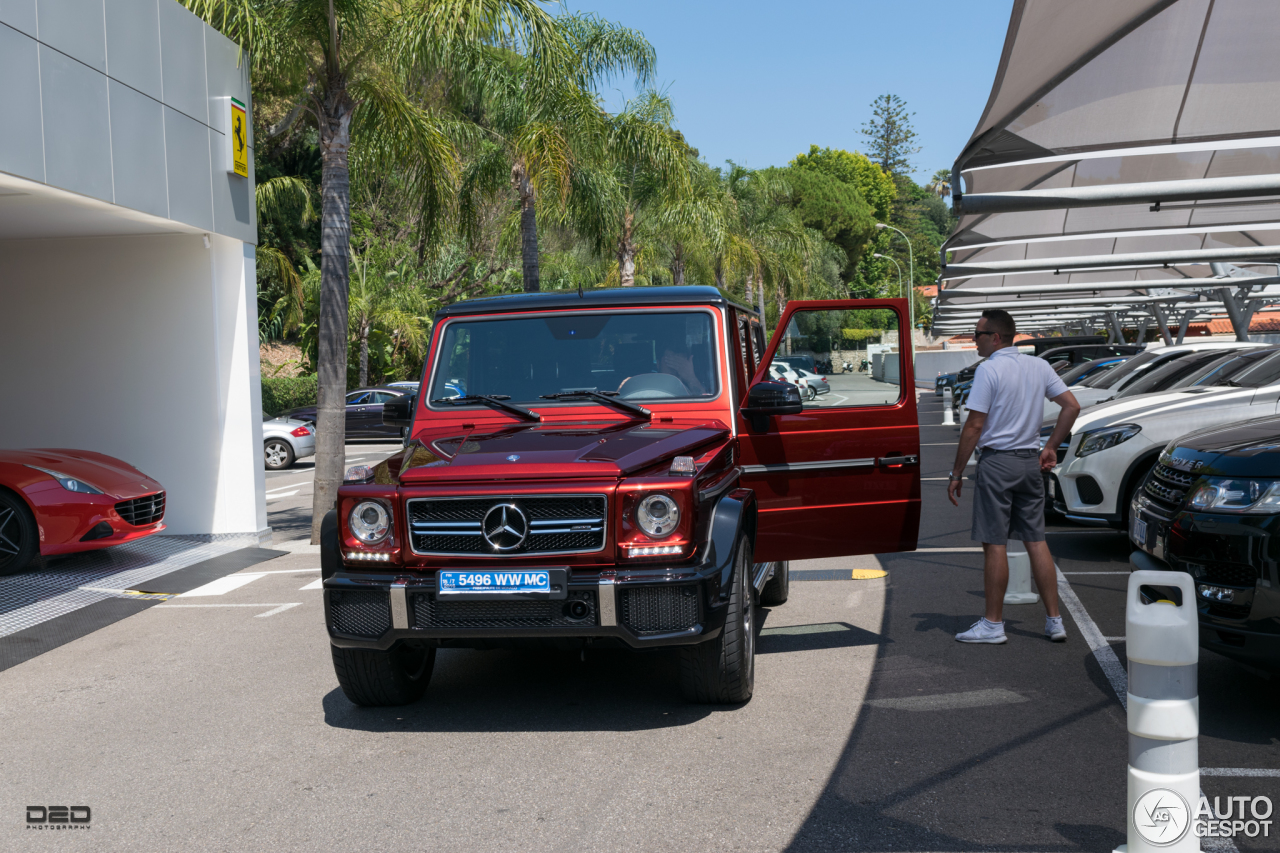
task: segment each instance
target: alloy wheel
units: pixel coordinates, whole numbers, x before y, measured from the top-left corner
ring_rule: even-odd
[[[0,507],[0,565],[6,563],[22,551],[22,532],[17,514],[12,508]]]

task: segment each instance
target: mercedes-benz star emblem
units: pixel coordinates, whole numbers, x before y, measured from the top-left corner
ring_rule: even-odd
[[[517,462],[521,457],[517,454],[512,454],[505,458],[510,462]]]
[[[529,529],[528,519],[520,508],[513,504],[496,504],[486,514],[482,523],[483,536],[495,550],[502,552],[511,551],[519,547],[526,539]]]

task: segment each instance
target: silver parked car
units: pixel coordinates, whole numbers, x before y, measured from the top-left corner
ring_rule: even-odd
[[[315,452],[315,426],[306,422],[286,417],[281,417],[264,421],[263,428],[265,466],[267,470],[281,470],[291,467],[297,459],[312,456]]]

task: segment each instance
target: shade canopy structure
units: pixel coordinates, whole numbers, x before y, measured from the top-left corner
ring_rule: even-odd
[[[1087,299],[1104,294],[1114,303],[1141,309],[1211,299],[1236,322],[1261,306],[1280,272],[1280,97],[1280,54],[1273,46],[1280,29],[1280,3],[1250,0],[1015,0],[1000,63],[988,102],[971,137],[952,168],[952,199],[959,223],[944,247],[935,325],[958,306],[1052,298],[1075,313]]]

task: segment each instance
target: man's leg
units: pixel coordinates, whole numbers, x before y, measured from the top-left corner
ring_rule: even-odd
[[[1046,541],[1023,542],[1031,561],[1032,573],[1048,616],[1054,618],[1059,616],[1057,578],[1055,564]]]
[[[1007,589],[1009,574],[1007,551],[1007,545],[1003,544],[983,543],[984,563],[985,618],[990,622],[997,623],[1002,622],[1003,600]]]

